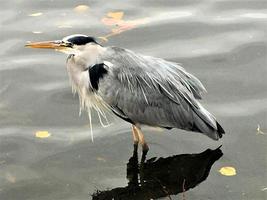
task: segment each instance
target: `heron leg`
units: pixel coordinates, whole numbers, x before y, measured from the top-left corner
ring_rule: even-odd
[[[139,141],[138,131],[136,127],[133,125],[132,126],[132,132],[133,136],[134,148],[134,152],[137,152]]]
[[[146,142],[143,134],[140,128],[135,127],[137,131],[139,140],[139,142],[142,146],[143,155],[146,156],[146,155],[149,150],[149,148]]]

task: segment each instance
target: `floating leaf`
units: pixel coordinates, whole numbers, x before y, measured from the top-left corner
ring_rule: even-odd
[[[109,12],[107,15],[107,16],[116,20],[121,20],[123,18],[124,14],[124,12]]]
[[[219,171],[222,175],[227,176],[232,176],[236,175],[236,169],[234,167],[226,166],[224,167],[222,167]]]
[[[37,17],[43,15],[43,13],[41,12],[36,12],[38,13],[34,13],[27,15],[33,17]]]
[[[75,12],[82,13],[87,12],[89,10],[89,6],[85,5],[79,5],[75,7],[74,10]]]
[[[47,131],[37,131],[35,134],[36,137],[41,138],[46,138],[51,136],[51,134]]]

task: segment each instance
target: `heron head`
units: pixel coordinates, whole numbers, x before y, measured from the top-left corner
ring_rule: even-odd
[[[25,45],[25,47],[36,48],[54,49],[61,52],[68,54],[74,54],[78,53],[82,51],[87,47],[91,45],[98,45],[98,44],[94,38],[86,35],[76,34],[74,35],[67,36],[60,40],[49,41],[39,42],[30,42]]]

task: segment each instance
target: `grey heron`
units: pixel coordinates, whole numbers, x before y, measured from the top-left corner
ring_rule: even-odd
[[[100,114],[100,119],[105,116],[105,110],[112,111],[115,115],[132,124],[133,141],[136,148],[140,143],[144,152],[148,151],[148,147],[141,129],[144,125],[169,129],[176,128],[201,133],[217,141],[225,132],[213,115],[208,112],[198,101],[206,90],[200,81],[193,75],[189,73],[177,63],[164,60],[164,59],[148,56],[136,53],[130,50],[111,46],[105,47],[100,44],[92,37],[86,35],[76,34],[65,37],[61,40],[28,43],[25,47],[54,49],[69,55],[67,59],[67,71],[73,87],[73,91],[77,92],[79,96],[81,109],[88,109],[89,117],[91,123],[91,113],[90,108],[94,108]]]

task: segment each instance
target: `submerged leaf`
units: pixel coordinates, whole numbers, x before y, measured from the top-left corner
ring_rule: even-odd
[[[222,167],[219,171],[222,175],[227,176],[232,176],[236,175],[236,169],[234,167],[226,166],[224,167]]]
[[[51,134],[47,131],[37,131],[35,134],[36,137],[41,138],[46,138],[51,136]]]

